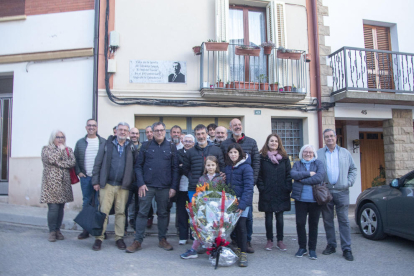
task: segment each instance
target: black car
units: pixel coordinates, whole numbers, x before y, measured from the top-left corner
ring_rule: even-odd
[[[392,180],[390,184],[367,189],[360,194],[357,199],[357,206],[355,210],[355,218],[362,234],[366,239],[378,240],[383,238],[387,235],[394,235],[414,241],[414,170],[402,177]]]

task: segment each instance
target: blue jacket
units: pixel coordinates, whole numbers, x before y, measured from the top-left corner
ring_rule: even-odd
[[[310,169],[308,172],[304,164],[300,161],[295,162],[292,169],[290,173],[292,178],[294,179],[293,188],[292,192],[291,197],[296,200],[301,200],[302,191],[304,185],[311,185],[320,184],[324,179],[325,173],[325,169],[323,164],[320,160],[316,160],[310,164]],[[317,173],[310,177],[310,171]]]
[[[138,188],[144,185],[156,188],[170,188],[177,191],[180,179],[179,174],[179,164],[176,146],[169,141],[164,139],[163,143],[159,144],[154,140],[144,142],[136,159],[134,170],[136,175]]]
[[[239,203],[238,208],[241,210],[245,210],[247,207],[252,205],[253,192],[254,182],[254,176],[253,169],[251,166],[251,161],[250,156],[246,153],[246,158],[240,161],[234,166],[229,165],[225,167],[226,180],[226,184],[230,186],[234,191],[239,199]]]

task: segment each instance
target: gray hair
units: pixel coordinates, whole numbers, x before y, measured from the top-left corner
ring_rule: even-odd
[[[323,137],[325,133],[331,131],[333,132],[336,137],[336,131],[332,129],[325,129],[323,132]]]
[[[185,135],[183,139],[187,138],[191,138],[193,142],[195,142],[195,138],[192,134],[188,134],[186,135]]]
[[[47,144],[52,145],[54,145],[54,141],[58,133],[60,132],[65,136],[64,143],[65,147],[66,145],[66,136],[63,131],[56,129],[57,130],[53,130],[51,134],[49,139],[49,143]]]
[[[116,127],[117,131],[118,129],[118,128],[120,125],[125,126],[129,127],[127,128],[130,129],[130,127],[128,123],[124,122],[119,122],[117,126]]]
[[[154,128],[157,126],[162,125],[164,128],[165,130],[166,127],[164,123],[162,122],[158,122],[154,123],[151,127],[152,131],[154,131]]]
[[[317,159],[317,152],[314,146],[310,144],[305,144],[307,145],[304,145],[301,149],[299,153],[299,159],[303,159],[303,151],[307,148],[311,148],[314,154],[314,158]]]

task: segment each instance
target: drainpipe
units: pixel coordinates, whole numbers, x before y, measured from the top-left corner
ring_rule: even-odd
[[[320,71],[320,67],[319,44],[318,34],[317,11],[317,0],[311,0],[312,10],[312,22],[314,43],[315,57],[315,65],[316,77],[317,101],[318,105],[317,108],[318,126],[319,148],[323,148],[322,125],[322,120],[321,97],[321,90]]]
[[[98,73],[99,41],[99,33],[100,11],[100,0],[95,0],[95,4],[94,11],[95,9],[94,31],[94,53],[93,74],[93,93],[92,118],[96,120],[97,120],[98,110],[98,102],[97,104],[98,96]]]

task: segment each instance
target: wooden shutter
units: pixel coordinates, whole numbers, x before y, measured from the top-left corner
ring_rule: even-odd
[[[229,0],[215,0],[215,21],[216,39],[218,42],[225,41],[229,42],[228,39],[228,33],[229,11]],[[216,65],[217,78],[221,79],[223,82],[227,82],[229,79],[228,53],[228,51],[224,52],[218,52],[216,61],[217,67]]]

